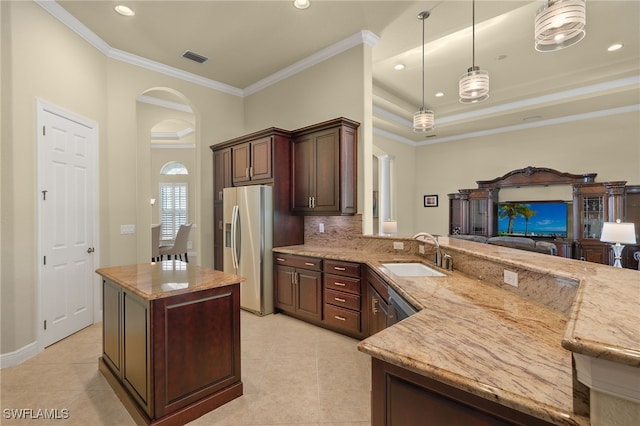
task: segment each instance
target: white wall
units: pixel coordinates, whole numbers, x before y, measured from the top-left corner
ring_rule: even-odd
[[[136,98],[148,89],[156,87],[174,89],[188,98],[196,116],[197,164],[200,178],[197,210],[202,249],[198,261],[207,266],[213,265],[212,154],[208,146],[244,132],[243,99],[107,58],[34,2],[0,2],[2,13],[2,151],[1,160],[2,186],[1,303],[0,354],[18,351],[35,341],[37,334],[37,302],[36,297],[38,264],[34,256],[37,252],[36,217],[36,166],[35,111],[36,97],[99,123],[100,239],[100,266],[137,262],[137,237],[150,241],[151,215],[139,213],[143,207],[148,211],[149,189],[139,190],[138,176],[150,176],[150,155],[144,157],[139,149],[136,116]],[[120,224],[135,224],[140,233],[135,235],[120,235]]]
[[[448,232],[448,194],[466,188],[477,188],[476,180],[490,180],[514,170],[529,166],[544,167],[575,174],[597,173],[596,181],[626,181],[630,184],[640,184],[640,113],[633,112],[618,115],[520,131],[425,146],[416,149],[415,166],[416,198],[418,202],[414,204],[416,230],[444,234]],[[439,208],[423,208],[421,198],[422,194],[439,194]]]

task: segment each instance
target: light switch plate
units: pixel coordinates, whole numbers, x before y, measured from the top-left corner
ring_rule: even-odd
[[[319,223],[319,233],[323,233],[325,232],[325,228],[324,223]]]
[[[135,225],[131,224],[127,224],[129,225],[121,225],[121,234],[134,234],[135,232]]]
[[[396,250],[403,250],[404,248],[404,243],[402,242],[393,242],[393,248]]]

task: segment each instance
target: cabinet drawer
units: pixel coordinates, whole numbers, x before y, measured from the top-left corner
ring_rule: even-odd
[[[325,303],[326,303],[358,311],[360,311],[360,296],[358,295],[330,290],[325,288]]]
[[[296,268],[300,268],[304,269],[320,271],[322,270],[322,259],[310,257],[302,256],[289,255],[278,253],[274,253],[274,264],[288,266]]]
[[[360,313],[351,310],[345,309],[328,304],[325,304],[325,323],[331,326],[337,327],[357,332],[360,332]]]
[[[357,278],[360,278],[361,270],[360,271],[361,265],[357,263],[346,262],[331,260],[325,260],[324,265],[324,272],[327,273],[341,275],[349,276]]]
[[[360,293],[360,280],[358,279],[350,278],[342,276],[327,274],[325,272],[324,279],[324,283],[325,289],[338,290],[338,291],[351,293],[359,295]]]

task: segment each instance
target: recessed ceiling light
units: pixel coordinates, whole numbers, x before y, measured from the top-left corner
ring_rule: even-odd
[[[438,92],[434,95],[437,97],[443,97],[444,95],[444,93],[442,92]]]
[[[615,43],[611,45],[606,49],[610,52],[616,51],[622,48],[623,46],[623,44],[621,43]]]
[[[405,68],[405,64],[403,64],[399,63],[394,66],[394,70],[401,71],[399,70],[404,70]]]
[[[308,8],[310,5],[310,1],[308,0],[294,0],[293,5],[294,3],[294,7],[295,7],[302,10]]]
[[[124,5],[118,5],[113,9],[119,14],[123,16],[134,16],[135,12],[131,9],[128,7]]]

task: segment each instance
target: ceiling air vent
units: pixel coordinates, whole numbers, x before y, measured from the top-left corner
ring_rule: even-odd
[[[208,60],[208,58],[204,56],[198,54],[189,50],[186,50],[182,55],[182,57],[186,58],[199,63],[203,63]]]

